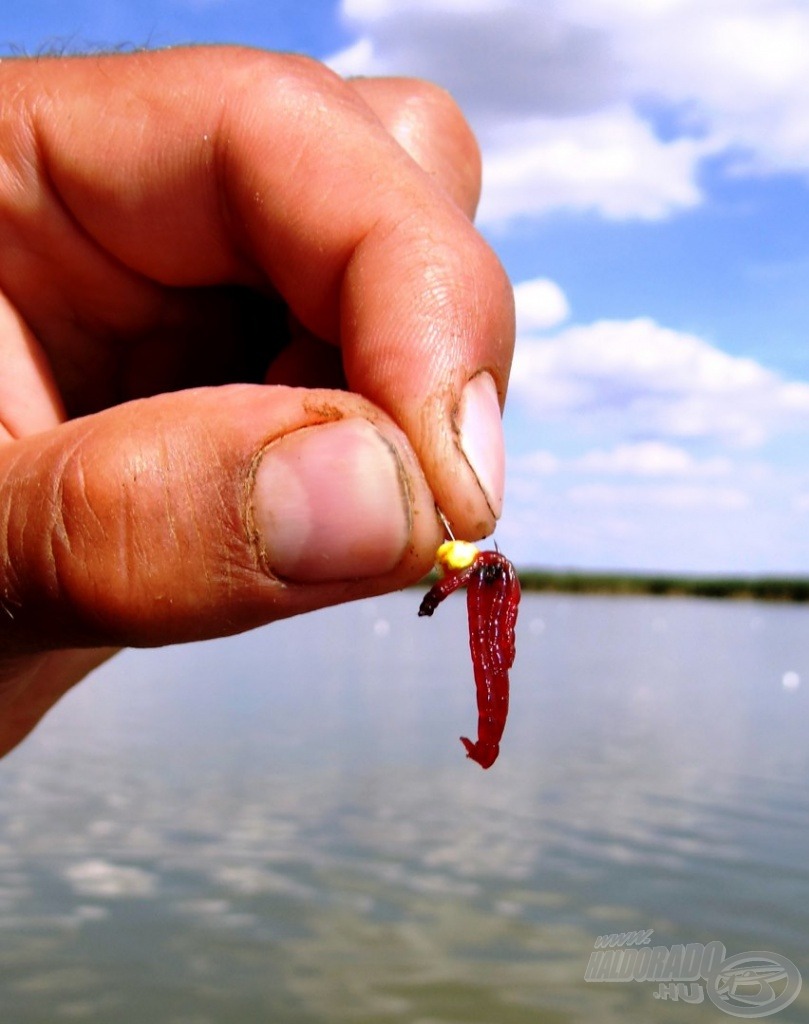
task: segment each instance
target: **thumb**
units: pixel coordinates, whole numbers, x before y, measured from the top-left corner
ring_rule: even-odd
[[[0,649],[7,657],[66,648],[155,645],[232,634],[277,618],[402,587],[427,572],[440,533],[431,495],[406,437],[383,413],[356,395],[330,391],[238,385],[159,396],[119,406],[0,447],[0,603]]]

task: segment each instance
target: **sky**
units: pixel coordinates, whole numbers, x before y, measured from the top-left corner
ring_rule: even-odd
[[[0,12],[0,53],[35,53],[47,48],[222,42],[306,52],[345,74],[408,74],[434,80],[452,91],[479,137],[484,159],[484,190],[477,222],[516,284],[518,339],[506,416],[508,480],[504,514],[495,538],[517,564],[543,567],[708,574],[809,575],[809,4],[801,0],[234,0],[28,0]]]

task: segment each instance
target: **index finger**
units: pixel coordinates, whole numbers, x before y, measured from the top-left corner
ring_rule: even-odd
[[[503,457],[498,410],[504,398],[514,336],[511,289],[497,259],[450,197],[405,154],[354,90],[322,66],[308,60],[247,50],[205,48],[63,61],[49,101],[32,108],[33,127],[53,185],[84,232],[130,270],[171,287],[238,281],[260,286],[271,281],[302,325],[320,337],[340,344],[348,386],[386,411],[409,435],[437,501],[458,533],[472,538],[490,532],[502,501]],[[36,80],[47,61],[27,68],[28,77]]]

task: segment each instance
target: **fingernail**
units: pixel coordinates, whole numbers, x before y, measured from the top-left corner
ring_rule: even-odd
[[[493,514],[497,519],[502,511],[505,476],[505,456],[501,414],[497,392],[493,378],[487,373],[480,373],[467,382],[461,397],[458,420],[461,448],[478,481]]]
[[[402,558],[410,535],[411,513],[404,470],[396,449],[370,423],[361,419],[349,419],[300,429],[267,446],[255,471],[252,499],[252,516],[263,558],[272,573],[291,581],[312,583],[377,576],[393,569]]]

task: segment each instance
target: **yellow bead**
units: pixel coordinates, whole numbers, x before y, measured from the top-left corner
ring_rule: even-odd
[[[471,543],[464,541],[450,540],[441,544],[436,553],[436,562],[445,569],[452,570],[461,570],[471,565],[479,555],[479,549]]]

